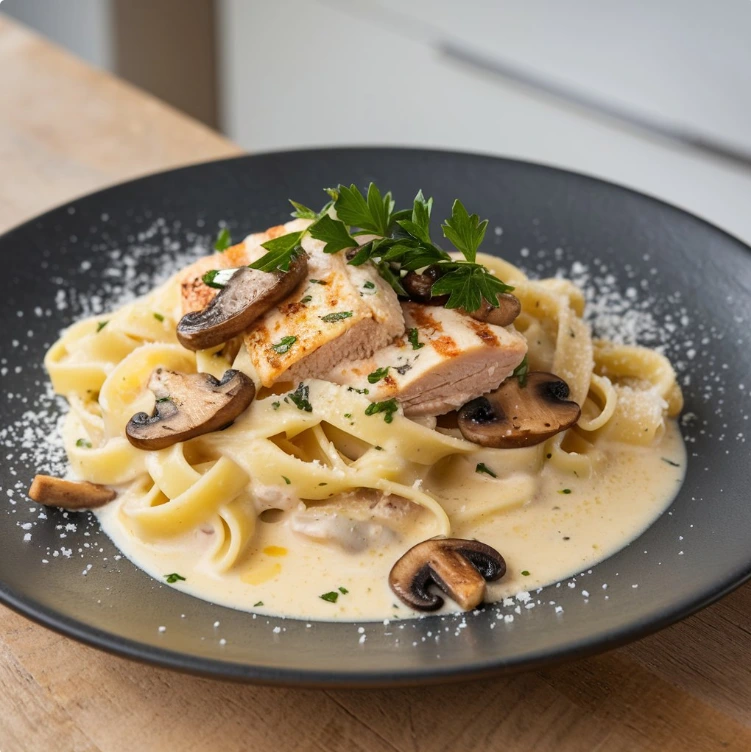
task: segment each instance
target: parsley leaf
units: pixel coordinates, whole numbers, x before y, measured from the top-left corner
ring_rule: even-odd
[[[324,215],[309,227],[309,234],[315,239],[325,242],[324,252],[329,254],[338,252],[344,249],[357,247],[358,243],[349,233],[346,226],[342,221],[332,219],[329,215]]]
[[[173,573],[165,575],[166,583],[173,584],[179,581],[186,581],[186,578],[177,573]]]
[[[335,591],[331,591],[318,596],[322,599],[328,602],[335,603],[337,602],[339,596],[339,592]]]
[[[463,204],[457,198],[453,205],[451,218],[446,220],[442,226],[444,235],[464,256],[467,261],[475,263],[477,251],[483,240],[488,223],[487,219],[481,222],[477,214],[469,215]]]
[[[261,245],[269,252],[250,265],[251,268],[266,272],[282,271],[287,272],[292,261],[304,252],[300,244],[305,231],[300,231],[281,236],[268,241]]]
[[[530,576],[530,572],[527,570],[522,570],[521,573],[522,576]]]
[[[376,370],[368,375],[367,379],[370,384],[374,384],[386,377],[389,371],[389,367],[384,367]]]
[[[408,339],[411,345],[413,350],[417,350],[424,347],[424,343],[418,342],[419,333],[417,328],[410,328],[407,333],[408,335]]]
[[[520,364],[516,367],[511,376],[518,378],[520,387],[525,387],[527,382],[527,378],[529,373],[529,367],[528,358],[526,354]]]
[[[393,420],[393,414],[398,411],[398,403],[395,398],[391,398],[391,399],[370,404],[365,410],[365,414],[369,416],[380,413],[384,413],[384,421],[390,424]]]
[[[281,477],[282,477],[287,485],[291,484],[291,483],[290,479],[286,476],[282,475]]]
[[[265,604],[264,603],[263,601],[259,601],[255,603],[254,602],[253,607],[261,607]]]
[[[366,199],[354,184],[349,187],[339,185],[339,195],[334,204],[339,219],[349,225],[358,227],[363,231],[370,232],[382,236],[387,236],[392,222],[395,203],[389,191],[383,196],[375,184],[371,182],[368,188]]]
[[[347,595],[349,591],[344,587],[340,586],[338,589],[340,593]]]
[[[272,403],[272,407],[274,410],[278,410],[281,404],[279,401],[275,401],[273,402]]]
[[[237,271],[237,268],[232,268],[230,269],[215,269],[207,271],[202,277],[202,281],[208,286],[217,289],[223,289]]]
[[[291,199],[288,200],[295,210],[291,214],[292,217],[307,219],[317,219],[318,213],[306,206]]]
[[[232,244],[231,236],[228,228],[224,227],[219,232],[214,244],[214,249],[218,252],[222,253],[228,249]]]
[[[430,290],[434,296],[448,294],[449,298],[445,305],[446,308],[462,308],[468,311],[473,311],[479,308],[484,297],[492,306],[497,307],[498,303],[497,298],[499,294],[507,292],[513,289],[491,274],[484,266],[473,263],[452,263],[453,268],[436,281]]]
[[[312,406],[309,400],[309,387],[302,382],[301,382],[295,390],[294,392],[290,392],[286,397],[299,409],[306,412],[312,412]]]
[[[90,448],[92,447],[92,443],[88,440],[84,438],[79,438],[76,442],[76,447],[85,448]]]
[[[153,316],[156,320],[160,322],[164,322],[165,318],[161,313],[155,312],[154,311]]]
[[[430,218],[433,201],[432,197],[426,200],[420,190],[414,200],[413,204],[413,208],[410,219],[403,219],[397,220],[397,224],[409,235],[427,244],[433,245],[430,236]]]
[[[353,316],[353,311],[342,311],[340,312],[334,312],[318,317],[323,321],[327,323],[333,323],[349,318]]]
[[[96,333],[99,333],[102,329],[106,327],[109,322],[110,321],[106,320],[98,323],[97,326]]]
[[[300,302],[302,305],[306,305],[307,303],[311,302],[312,298],[312,296],[311,295],[307,295],[301,299]]]
[[[292,346],[297,340],[297,336],[293,336],[285,336],[277,343],[270,346],[276,353],[280,354],[284,354],[288,352]]]
[[[488,475],[493,478],[497,478],[497,474],[485,465],[485,463],[478,463],[476,466],[476,473],[483,473]]]

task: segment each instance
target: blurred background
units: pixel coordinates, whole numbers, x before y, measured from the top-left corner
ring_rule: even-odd
[[[363,144],[417,145],[485,152],[544,162],[600,176],[666,198],[751,241],[751,127],[751,1],[649,0],[515,0],[274,0],[5,0],[0,9],[97,66],[107,69],[224,133],[250,152],[324,145]]]

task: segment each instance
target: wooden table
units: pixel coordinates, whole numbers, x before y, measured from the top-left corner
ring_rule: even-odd
[[[711,608],[634,645],[553,669],[479,683],[393,691],[324,691],[263,688],[210,681],[132,663],[88,648],[35,625],[0,606],[0,752],[176,750],[356,750],[486,750],[529,751],[751,750],[751,585],[746,585]],[[147,172],[238,153],[239,149],[218,135],[137,90],[83,64],[0,17],[0,231],[82,193]]]

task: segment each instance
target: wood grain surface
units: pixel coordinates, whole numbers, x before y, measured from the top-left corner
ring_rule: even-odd
[[[483,682],[429,688],[369,691],[292,690],[237,685],[192,677],[129,662],[75,643],[0,607],[0,752],[98,752],[234,750],[330,750],[334,751],[483,750],[554,752],[601,750],[605,752],[714,750],[751,751],[751,585],[747,585],[699,614],[626,648],[551,669]],[[238,153],[233,144],[131,87],[90,68],[0,16],[0,231],[73,197],[137,175],[178,165]]]

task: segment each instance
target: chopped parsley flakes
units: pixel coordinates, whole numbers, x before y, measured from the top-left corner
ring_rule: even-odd
[[[287,485],[291,484],[291,482],[289,478],[283,475],[281,476]]]
[[[184,581],[187,579],[181,575],[177,573],[172,573],[165,575],[166,583],[173,584],[179,581]]]
[[[271,345],[271,349],[273,349],[276,353],[280,354],[284,354],[288,352],[292,346],[297,340],[297,336],[293,336],[285,336],[277,343]]]
[[[92,447],[92,443],[88,440],[84,438],[79,438],[76,442],[76,447],[90,448]]]
[[[289,400],[299,409],[306,412],[312,412],[312,406],[309,400],[309,387],[302,382],[301,382],[295,390],[294,392],[291,392],[285,397],[285,401]]]
[[[559,490],[559,493],[564,494],[570,494],[572,493],[571,489],[567,488],[563,488],[565,489]]]
[[[327,323],[333,323],[349,318],[353,316],[353,311],[342,311],[340,312],[334,312],[318,317],[323,321]]]
[[[408,339],[411,345],[413,350],[416,350],[424,347],[424,343],[420,343],[418,340],[419,333],[417,328],[410,328],[407,333],[408,333]]]
[[[371,416],[380,413],[384,413],[384,421],[390,424],[393,420],[393,414],[398,411],[398,404],[395,398],[391,398],[391,399],[370,404],[365,410],[365,414]]]
[[[497,474],[485,465],[485,463],[478,463],[476,466],[476,473],[483,473],[488,475],[493,478],[497,478]]]
[[[96,332],[99,333],[102,329],[106,327],[109,322],[108,320],[104,320],[106,321],[98,322]]]
[[[336,603],[339,596],[339,592],[335,591],[330,591],[319,596],[322,600],[332,603]]]
[[[253,607],[261,607],[265,604],[264,603],[263,601],[259,601],[254,604],[253,603]]]
[[[153,316],[156,320],[160,322],[164,322],[165,318],[162,314],[157,312],[153,312]]]
[[[368,375],[367,379],[370,384],[374,384],[386,377],[389,371],[389,367],[384,367],[376,370]]]

